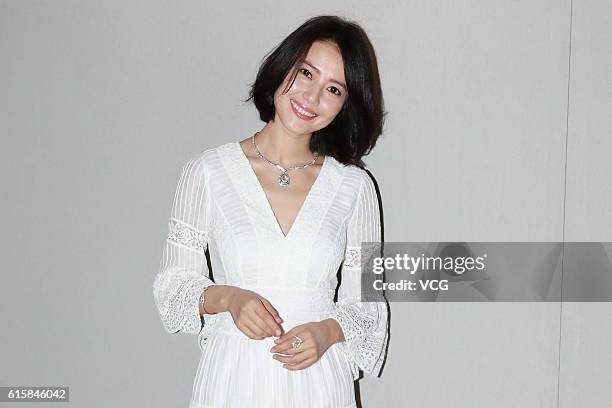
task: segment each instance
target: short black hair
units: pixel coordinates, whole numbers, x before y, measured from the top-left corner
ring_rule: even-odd
[[[328,126],[313,133],[310,142],[310,150],[332,156],[341,163],[366,167],[361,158],[370,153],[382,132],[385,113],[377,61],[373,47],[366,33],[358,23],[336,16],[325,15],[311,18],[301,25],[264,57],[255,81],[251,86],[248,101],[252,100],[259,112],[260,119],[267,123],[275,118],[274,94],[293,69],[289,89],[297,74],[297,65],[303,62],[312,44],[316,41],[328,41],[336,44],[342,54],[348,96],[340,112]]]

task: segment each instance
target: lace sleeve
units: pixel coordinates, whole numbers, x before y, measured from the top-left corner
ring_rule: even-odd
[[[355,380],[359,378],[358,368],[362,369],[364,373],[372,377],[378,376],[384,360],[384,356],[388,339],[387,328],[388,313],[386,300],[382,296],[375,302],[361,302],[361,279],[362,265],[361,242],[369,242],[380,243],[380,223],[378,202],[374,183],[364,171],[364,176],[357,201],[348,224],[347,233],[347,244],[342,269],[342,277],[338,295],[338,299],[332,317],[340,324],[346,341],[337,344],[344,353],[348,360]]]
[[[215,283],[209,278],[205,254],[208,238],[210,219],[209,201],[207,197],[206,179],[203,169],[202,157],[194,157],[184,166],[176,189],[169,222],[168,234],[165,242],[159,271],[154,280],[153,287],[154,300],[160,314],[163,326],[168,333],[178,333],[197,334],[205,327],[212,325],[217,318],[218,314],[199,315],[199,302],[201,294],[206,288]]]

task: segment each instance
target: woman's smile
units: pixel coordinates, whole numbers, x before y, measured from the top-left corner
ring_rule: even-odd
[[[296,102],[292,99],[290,99],[290,103],[293,111],[296,115],[299,118],[303,120],[312,120],[318,116],[318,115],[312,112]]]

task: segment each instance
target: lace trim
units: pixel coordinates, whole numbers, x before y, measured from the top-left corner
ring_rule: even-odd
[[[222,320],[223,313],[219,313],[211,314],[205,314],[201,316],[203,326],[198,336],[198,344],[201,351],[203,351],[209,339],[215,332],[215,327],[219,325]]]
[[[347,246],[343,265],[350,268],[362,268],[362,261],[368,262],[375,255],[380,253],[381,243],[364,243],[363,247],[357,246]]]
[[[388,339],[387,332],[387,315],[385,303],[365,303],[357,302],[355,297],[338,303],[334,312],[329,317],[334,318],[341,327],[346,341],[339,344],[340,348],[346,356],[350,364],[354,379],[358,378],[357,367],[361,368],[364,372],[373,377],[377,376],[381,369]]]
[[[202,320],[199,313],[199,299],[202,292],[209,286],[215,283],[210,280],[202,276],[194,276],[193,273],[181,272],[170,270],[166,272],[158,275],[154,283],[154,296],[159,310],[163,325],[168,333],[176,333],[180,331],[189,334],[198,334],[202,329]],[[206,323],[206,316],[204,320]]]
[[[361,268],[361,248],[357,247],[347,247],[345,255],[345,259],[343,265],[346,267]]]
[[[200,252],[204,252],[208,240],[207,233],[200,231],[192,226],[177,219],[171,218],[169,222],[169,229],[168,240],[174,243],[179,244]]]

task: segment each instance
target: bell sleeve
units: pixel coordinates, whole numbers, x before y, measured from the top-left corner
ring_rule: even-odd
[[[347,244],[343,261],[341,282],[338,294],[338,300],[330,317],[336,320],[342,329],[346,341],[336,343],[348,359],[354,381],[359,378],[358,369],[364,370],[364,374],[374,377],[378,376],[382,366],[388,340],[388,315],[387,302],[383,295],[376,294],[375,301],[362,302],[361,292],[362,276],[362,265],[361,260],[367,260],[367,255],[361,253],[361,242],[375,242],[374,247],[380,247],[381,235],[378,200],[373,181],[364,171],[359,193],[347,226]]]
[[[214,284],[209,275],[205,254],[210,228],[210,201],[208,195],[207,181],[202,155],[191,159],[184,165],[176,190],[169,220],[168,234],[164,244],[159,270],[153,282],[153,295],[164,329],[169,333],[197,334],[213,325],[218,318],[218,314],[210,314],[200,315],[199,310],[200,296],[206,288]]]

